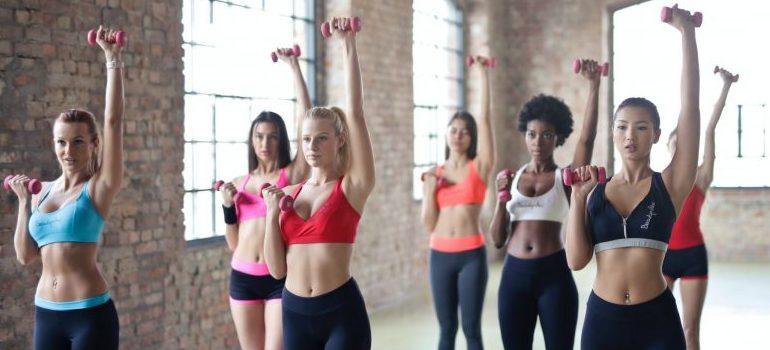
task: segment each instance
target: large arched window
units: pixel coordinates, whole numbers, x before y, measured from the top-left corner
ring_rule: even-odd
[[[184,159],[184,200],[185,240],[193,240],[223,235],[225,230],[221,208],[221,197],[210,188],[216,179],[228,181],[247,172],[247,140],[250,122],[261,110],[271,110],[284,117],[291,139],[297,134],[293,131],[296,104],[291,73],[286,65],[269,61],[269,53],[277,47],[289,47],[296,43],[302,47],[301,67],[306,77],[312,100],[314,97],[315,61],[313,46],[316,29],[314,23],[314,0],[269,0],[257,1],[235,0],[183,0],[183,35],[185,88],[184,135],[185,144]]]
[[[462,12],[453,1],[441,0],[413,0],[413,63],[414,105],[414,144],[413,195],[416,200],[422,198],[422,189],[420,174],[444,159],[445,136],[446,125],[449,117],[458,110],[464,108],[463,87],[463,19]]]

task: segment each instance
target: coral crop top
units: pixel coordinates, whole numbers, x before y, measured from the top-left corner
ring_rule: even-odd
[[[436,198],[438,207],[441,208],[459,205],[482,205],[484,201],[486,190],[486,185],[478,173],[473,161],[468,161],[468,174],[463,181],[455,184],[447,185],[436,190]],[[444,170],[444,166],[442,165],[436,168],[436,176],[443,176]]]

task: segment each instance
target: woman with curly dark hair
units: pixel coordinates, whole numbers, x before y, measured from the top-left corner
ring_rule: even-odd
[[[519,115],[518,130],[525,134],[525,142],[532,159],[514,174],[506,170],[497,175],[497,191],[510,191],[510,201],[501,200],[497,205],[490,227],[491,236],[497,249],[507,245],[507,252],[499,288],[498,315],[505,349],[531,349],[536,321],[539,314],[547,349],[572,349],[577,319],[578,297],[575,283],[568,266],[560,233],[564,222],[568,215],[570,188],[563,185],[561,169],[555,163],[553,155],[555,149],[563,144],[572,132],[573,121],[570,109],[557,97],[540,94],[526,103]],[[590,163],[595,138],[598,115],[598,95],[600,83],[600,69],[595,60],[581,60],[581,74],[589,84],[589,93],[581,132],[570,167],[577,167]]]

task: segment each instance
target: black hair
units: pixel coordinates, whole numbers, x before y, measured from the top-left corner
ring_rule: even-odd
[[[465,111],[458,111],[450,118],[447,125],[449,126],[456,119],[460,119],[464,121],[469,134],[471,139],[470,146],[466,152],[466,156],[470,159],[474,159],[477,155],[477,149],[478,137],[477,126],[475,121],[473,117],[469,112]],[[448,144],[445,147],[445,159],[449,159],[450,150]]]
[[[614,117],[616,117],[618,112],[623,108],[630,107],[638,107],[646,110],[650,115],[655,130],[660,130],[660,116],[657,109],[656,105],[650,101],[644,98],[640,97],[632,97],[624,100],[616,109]]]
[[[528,101],[524,106],[519,114],[518,127],[518,131],[522,132],[526,132],[528,123],[534,120],[539,120],[551,124],[555,129],[557,137],[556,147],[562,146],[573,130],[573,121],[572,114],[568,106],[560,99],[553,96],[543,94],[539,94]]]

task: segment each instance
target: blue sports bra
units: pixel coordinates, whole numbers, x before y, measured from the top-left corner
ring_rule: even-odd
[[[93,243],[97,242],[104,226],[104,220],[93,204],[88,192],[89,180],[84,184],[78,197],[72,202],[66,204],[53,212],[45,213],[40,211],[40,206],[47,198],[55,184],[51,184],[33,211],[29,221],[29,231],[31,236],[40,247],[53,243],[66,242],[82,242]]]
[[[603,250],[632,247],[643,247],[666,251],[673,226],[676,220],[675,208],[666,189],[660,173],[654,172],[652,176],[650,189],[648,193],[642,200],[630,213],[628,217],[622,217],[607,199],[605,195],[606,184],[598,184],[587,204],[590,233],[596,254]]]

